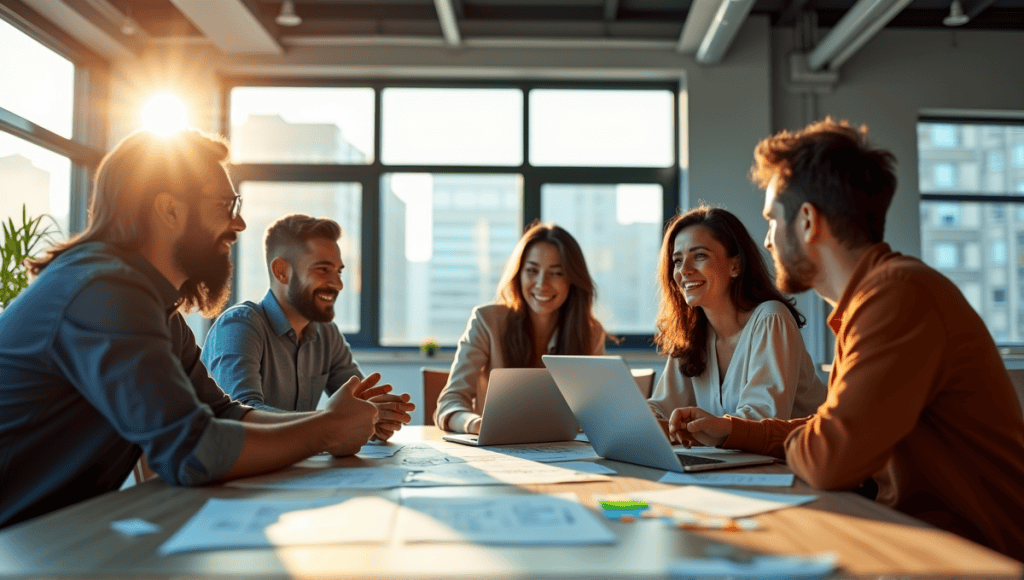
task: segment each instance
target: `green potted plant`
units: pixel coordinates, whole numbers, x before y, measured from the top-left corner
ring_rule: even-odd
[[[436,353],[439,348],[440,348],[433,338],[427,338],[421,343],[420,348],[424,353],[428,357],[433,357]]]
[[[0,248],[0,310],[6,308],[15,297],[26,288],[29,282],[28,273],[23,260],[36,256],[44,243],[48,244],[53,242],[53,236],[59,233],[59,229],[51,216],[45,214],[37,217],[29,218],[23,203],[21,224],[17,225],[12,217],[1,222],[3,239]]]

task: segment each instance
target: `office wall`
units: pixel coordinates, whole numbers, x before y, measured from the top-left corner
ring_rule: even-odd
[[[873,142],[892,151],[898,160],[898,190],[887,218],[886,238],[897,251],[920,257],[919,200],[916,131],[917,117],[923,109],[986,110],[1024,110],[1024,85],[1021,65],[1024,61],[1024,33],[994,31],[900,30],[881,31],[842,67],[834,92],[817,97],[818,117],[829,115],[868,125]],[[774,108],[773,119],[776,129],[796,129],[806,124],[800,100],[788,90],[788,56],[795,48],[792,31],[779,29],[772,33],[774,72],[773,81]]]

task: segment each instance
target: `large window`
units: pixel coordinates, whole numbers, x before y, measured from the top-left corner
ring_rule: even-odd
[[[918,126],[922,251],[925,260],[957,284],[967,299],[983,318],[997,343],[1005,345],[1024,345],[1024,187],[1024,163],[1017,162],[1024,149],[1024,120],[978,120],[922,119]]]
[[[73,129],[76,66],[69,59],[53,50],[7,21],[0,19],[0,53],[7,56],[0,59],[0,107],[0,205],[0,220],[13,219],[20,224],[23,208],[30,217],[46,214],[51,216],[64,236],[70,231],[72,214],[71,205],[73,161],[68,154]]]
[[[258,299],[267,289],[265,264],[254,250],[267,225],[284,213],[299,212],[336,217],[353,243],[345,248],[345,309],[335,319],[353,345],[413,348],[428,338],[451,347],[462,334],[473,306],[493,301],[501,273],[525,226],[536,219],[560,224],[578,239],[598,288],[597,315],[608,330],[624,339],[624,346],[650,347],[657,299],[654,272],[664,222],[678,204],[679,185],[677,88],[668,84],[568,86],[502,83],[454,86],[431,83],[367,83],[361,86],[250,86],[240,81],[228,83],[234,176],[245,199],[244,217],[249,224],[238,245],[237,299]],[[360,155],[337,155],[338,151],[358,151]],[[358,111],[342,117],[342,107]]]

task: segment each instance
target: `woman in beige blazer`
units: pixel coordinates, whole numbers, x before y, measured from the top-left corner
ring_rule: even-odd
[[[440,394],[434,418],[436,425],[446,430],[479,434],[482,410],[486,394],[488,377],[492,368],[542,368],[542,354],[589,355],[604,354],[605,331],[591,311],[597,292],[578,243],[567,231],[555,225],[535,222],[524,234],[513,251],[500,281],[495,303],[474,307],[465,332],[459,342],[447,384]]]

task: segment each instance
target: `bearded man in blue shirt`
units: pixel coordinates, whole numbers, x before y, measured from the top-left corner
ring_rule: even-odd
[[[340,277],[344,268],[338,241],[342,235],[341,227],[333,220],[292,213],[279,219],[267,229],[264,243],[271,288],[259,303],[247,301],[232,307],[217,318],[206,339],[202,359],[220,386],[235,399],[256,408],[272,412],[308,411],[316,409],[323,392],[332,395],[353,376],[362,379],[363,375],[343,335],[332,321],[335,315],[334,304],[344,285]],[[412,419],[408,412],[415,408],[408,395],[382,394],[369,399],[379,410],[374,432],[377,439],[386,440]]]
[[[197,310],[210,317],[220,311],[226,301],[231,273],[230,247],[246,224],[239,214],[240,204],[226,170],[229,149],[223,140],[190,129],[166,137],[143,131],[128,136],[105,157],[97,171],[85,230],[28,263],[34,282],[0,314],[0,527],[6,527],[121,487],[143,451],[155,473],[174,485],[193,486],[271,471],[324,451],[339,455],[354,454],[372,436],[378,408],[364,399],[390,392],[390,385],[377,385],[380,376],[353,377],[333,395],[323,411],[284,415],[256,410],[230,399],[209,375],[200,358],[200,350],[181,313]]]

